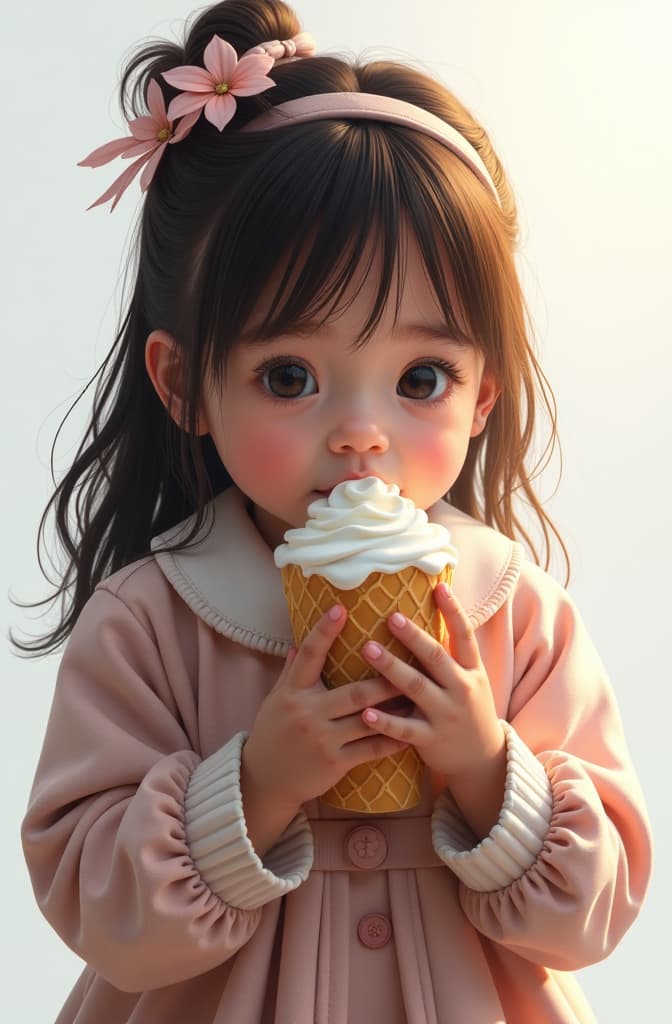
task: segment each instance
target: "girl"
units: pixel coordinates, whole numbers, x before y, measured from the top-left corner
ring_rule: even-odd
[[[122,98],[133,83],[128,137],[102,146],[83,162],[96,166],[122,154],[132,162],[96,203],[116,202],[137,176],[145,194],[134,295],[118,337],[102,371],[90,430],[51,503],[69,560],[59,592],[64,601],[61,623],[34,648],[49,651],[68,638],[24,829],[24,846],[39,907],[87,967],[58,1018],[59,1024],[261,1022],[586,1022],[594,1018],[569,972],[608,955],[638,913],[650,873],[650,841],[645,812],[605,673],[570,598],[523,553],[517,537],[541,560],[515,506],[521,491],[540,525],[547,560],[555,530],[533,492],[528,462],[537,406],[553,402],[526,336],[523,301],[513,265],[517,216],[507,180],[483,130],[448,90],[415,71],[391,63],[355,64],[316,54],[291,9],[276,0],[226,0],[195,20],[183,47],[155,43],[131,58],[122,81]],[[415,672],[369,643],[370,680],[327,692],[319,674],[345,616],[337,605],[294,651],[273,551],[288,527],[303,525],[309,504],[344,479],[369,475],[393,484],[450,531],[460,554],[454,594],[437,587],[436,600],[451,639],[446,650],[402,620],[388,623],[423,668]],[[319,802],[319,796],[356,765],[407,745],[415,745],[426,765],[422,804],[401,815],[351,818]],[[412,717],[402,718],[385,702],[402,695],[416,704]]]

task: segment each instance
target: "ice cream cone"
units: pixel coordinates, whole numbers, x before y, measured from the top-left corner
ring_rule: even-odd
[[[396,609],[443,643],[445,633],[444,623],[433,599],[433,590],[441,581],[452,582],[452,566],[448,565],[437,575],[430,575],[413,566],[391,573],[373,572],[356,588],[342,590],[320,575],[304,576],[300,566],[288,563],[281,571],[295,642],[298,646],[323,614],[337,602],[347,609],[347,622],[330,649],[323,672],[325,683],[331,688],[373,676],[372,669],[360,653],[363,643],[371,638],[403,660],[412,664],[414,659],[408,649],[389,632],[386,620]],[[396,754],[357,766],[321,797],[324,802],[341,809],[372,814],[403,811],[416,805],[420,799],[424,765],[415,749],[409,747]]]
[[[413,663],[412,653],[390,633],[386,621],[396,609],[443,643],[445,626],[432,596],[438,582],[450,582],[458,556],[445,527],[429,521],[427,513],[401,494],[399,486],[372,476],[343,481],[332,488],[327,496],[310,503],[305,527],[287,530],[284,542],[274,551],[274,560],[281,572],[296,646],[300,644],[328,608],[339,602],[347,611],[347,622],[329,650],[322,675],[328,687],[341,686],[376,674],[360,654],[363,643],[372,638],[407,663]],[[371,814],[403,811],[419,803],[424,766],[414,747],[408,747],[394,755],[356,766],[321,798],[327,803],[341,809]]]

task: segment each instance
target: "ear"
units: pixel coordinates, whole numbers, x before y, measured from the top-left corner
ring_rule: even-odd
[[[180,348],[171,334],[164,330],[156,329],[149,334],[145,348],[145,364],[147,372],[160,399],[175,423],[181,428],[185,401],[183,365]],[[201,407],[197,411],[197,419],[196,434],[201,435],[207,433],[209,429]]]
[[[475,437],[482,433],[487,423],[487,419],[497,400],[501,390],[494,374],[486,368],[482,375],[474,411],[470,436]]]

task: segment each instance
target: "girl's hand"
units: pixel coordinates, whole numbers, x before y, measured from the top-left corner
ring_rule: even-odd
[[[320,675],[331,645],[346,623],[346,612],[341,606],[335,606],[317,623],[297,651],[292,648],[275,686],[260,707],[252,730],[243,748],[241,776],[244,803],[263,804],[285,814],[288,823],[303,803],[322,794],[358,764],[386,756],[406,746],[405,741],[371,734],[371,730],[361,717],[363,709],[398,696],[398,691],[387,681],[378,677],[327,690]]]
[[[447,784],[467,821],[478,835],[485,835],[496,821],[502,802],[506,769],[506,747],[504,733],[498,720],[491,688],[470,621],[452,592],[445,584],[440,584],[434,591],[435,600],[445,622],[449,638],[448,646],[444,647],[426,632],[396,612],[387,620],[390,630],[411,652],[424,671],[405,663],[377,644],[369,641],[363,648],[363,654],[374,670],[385,677],[416,705],[410,717],[401,717],[372,708],[365,709],[361,717],[371,730],[415,747],[423,760],[430,768],[446,776]]]

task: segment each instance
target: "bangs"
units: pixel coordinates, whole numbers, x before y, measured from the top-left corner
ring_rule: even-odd
[[[351,303],[370,273],[379,274],[374,300],[353,346],[365,344],[378,324],[389,300],[398,316],[407,257],[409,231],[414,237],[449,333],[457,339],[488,349],[488,325],[495,319],[491,260],[483,257],[483,238],[497,238],[492,221],[497,212],[491,197],[463,162],[435,141],[403,127],[377,123],[333,121],[247,134],[256,147],[257,158],[234,186],[208,230],[186,306],[187,340],[200,349],[202,366],[208,364],[219,378],[232,346],[250,337],[260,340],[299,330],[307,321],[323,323],[348,307],[344,296],[351,288]]]

